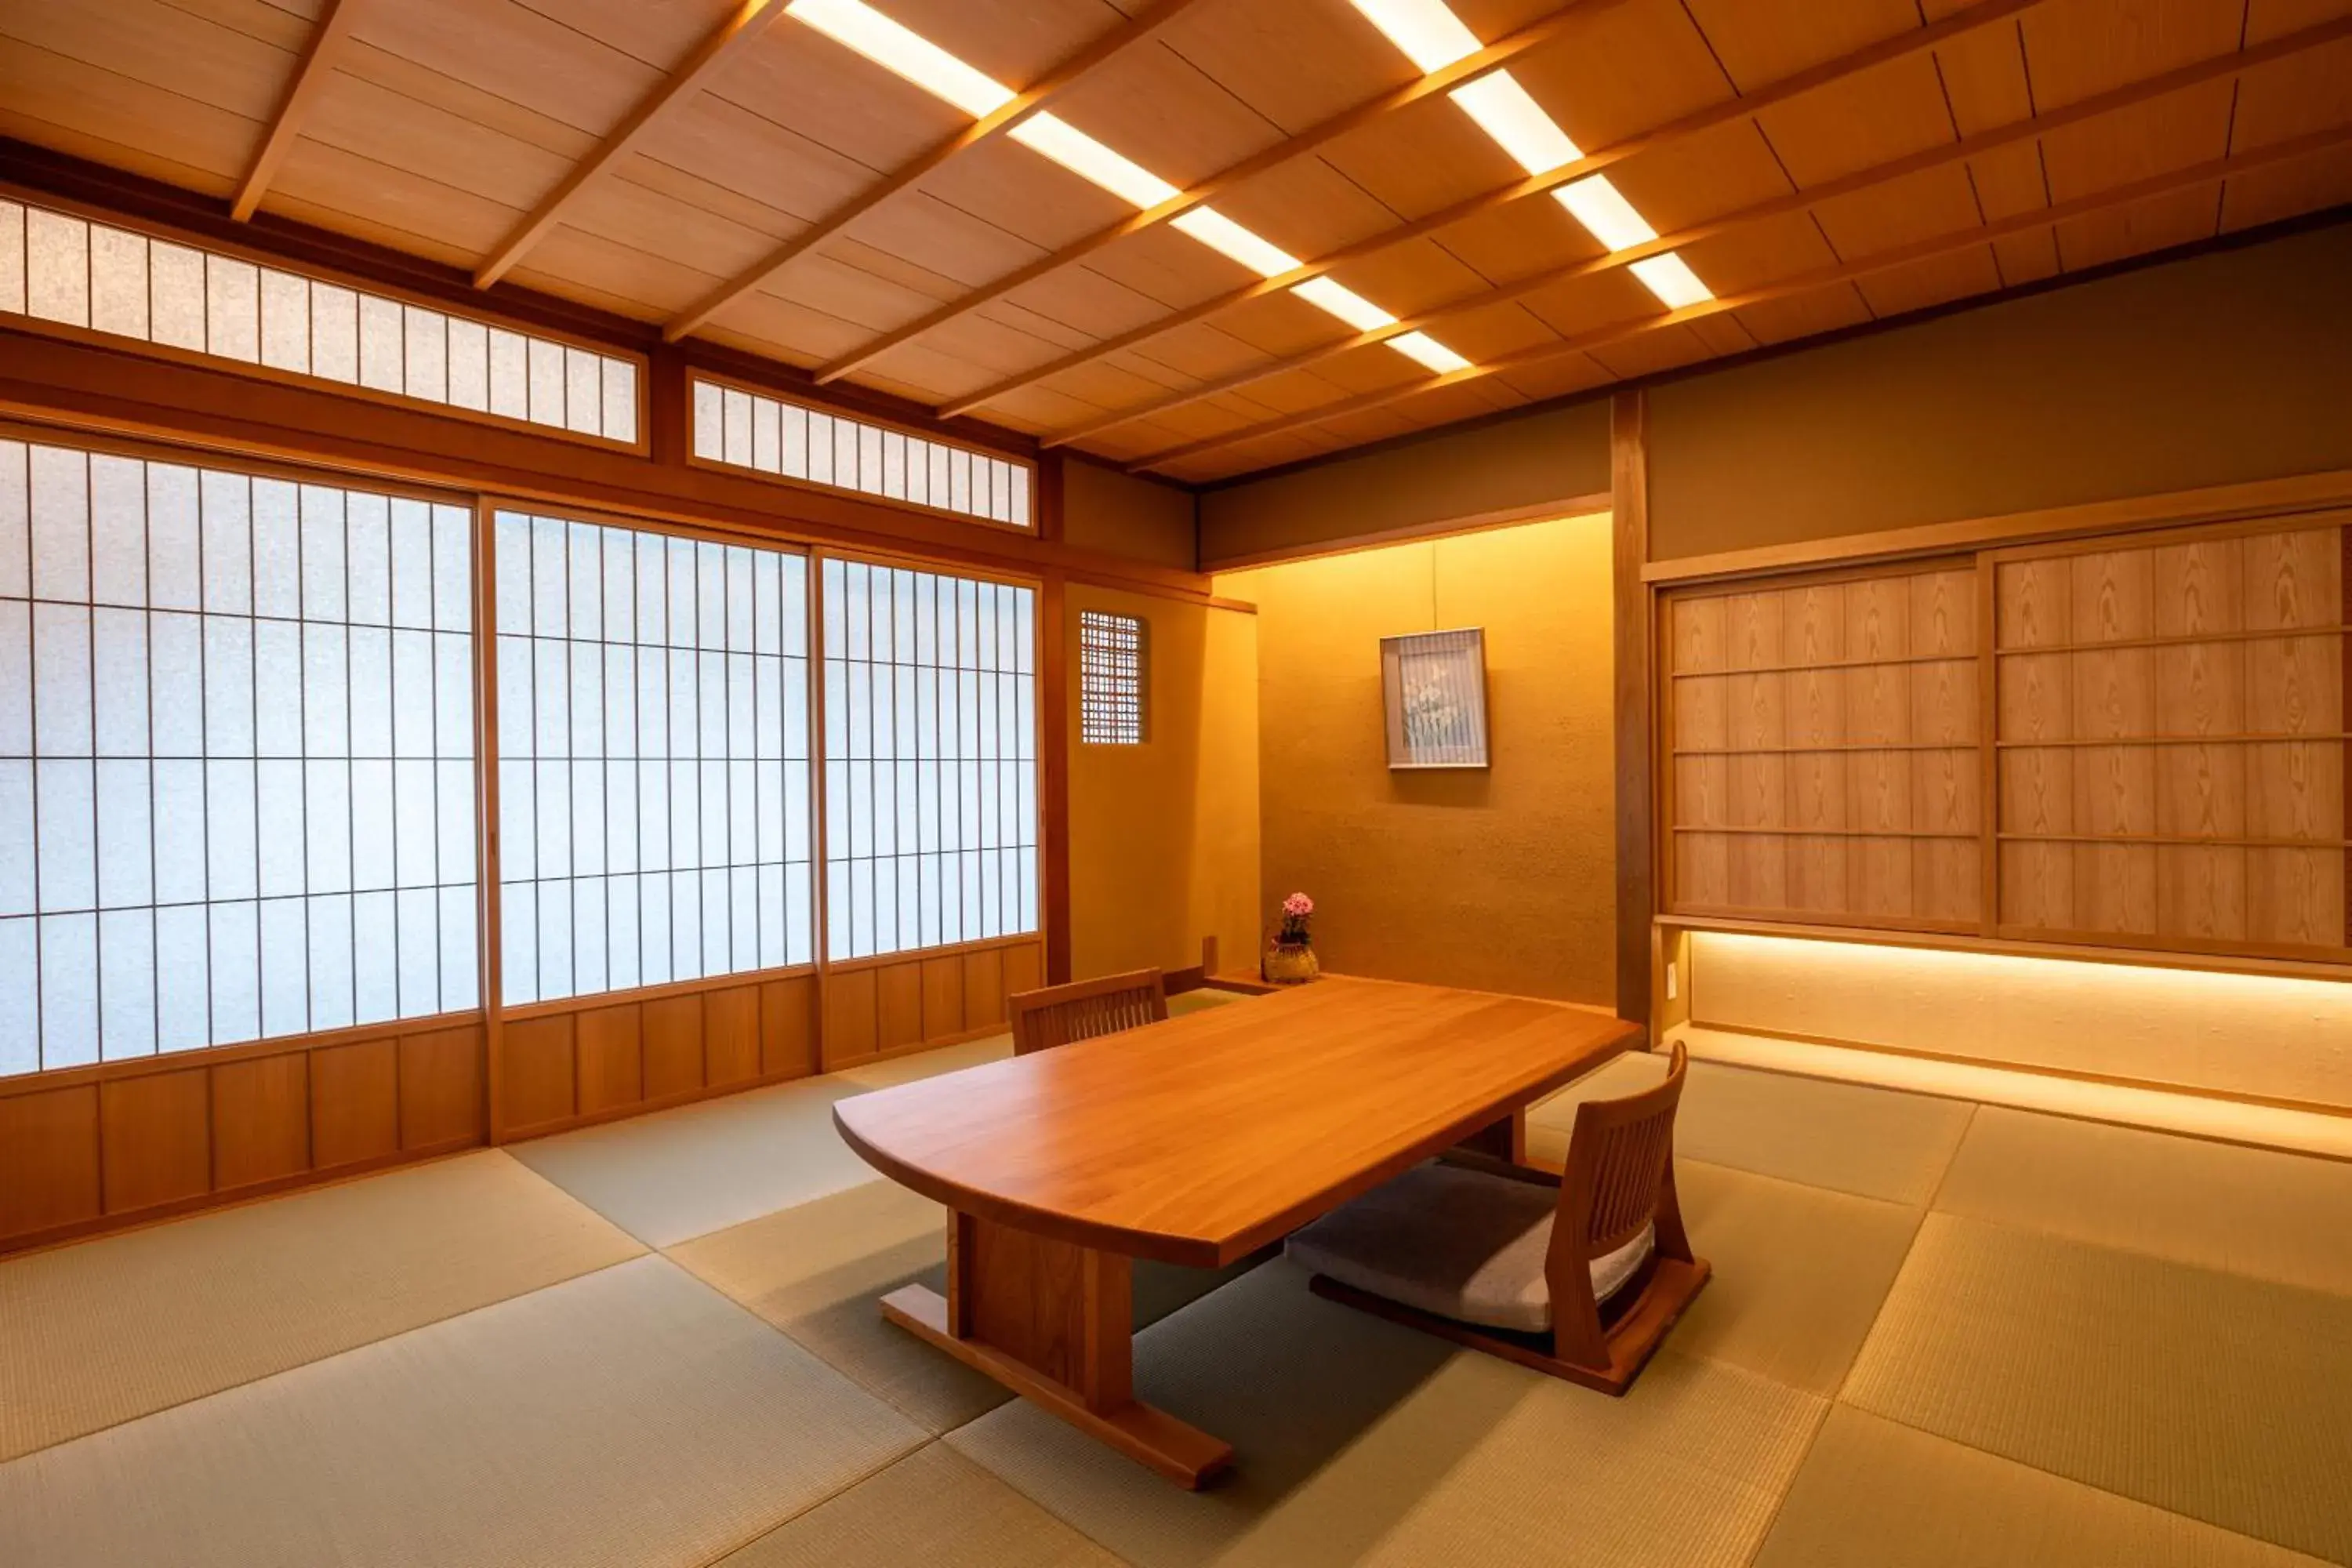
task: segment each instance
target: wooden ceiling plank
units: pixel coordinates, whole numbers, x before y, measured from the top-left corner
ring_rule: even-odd
[[[751,268],[728,280],[665,326],[665,341],[675,342],[692,333],[800,257],[844,231],[858,218],[914,186],[962,153],[1010,132],[1070,90],[1103,65],[1156,35],[1201,0],[1162,0],[1073,53],[1037,81],[994,111],[938,142],[778,247]]]
[[[1083,441],[1133,420],[1157,416],[1181,404],[1217,395],[1501,303],[1626,267],[1639,260],[1796,213],[1809,213],[1843,198],[1968,162],[1999,149],[2038,139],[2051,132],[2134,108],[2202,85],[2231,79],[2265,65],[2352,38],[2352,15],[2326,21],[2243,49],[2184,65],[2141,81],[2126,84],[2054,110],[1759,202],[1631,247],[1541,270],[1457,299],[1385,325],[1234,371],[1045,437],[1047,448]]]
[[[1555,169],[1488,190],[1406,223],[1373,234],[1285,274],[1252,282],[1076,353],[1006,379],[951,405],[943,414],[968,414],[1003,395],[1065,372],[1096,355],[1113,353],[1268,294],[1288,290],[1343,266],[1421,239],[1461,223],[1604,171],[1629,158],[1696,137],[1875,68],[1935,47],[2012,17],[2042,0],[1981,0],[1928,25],[1825,61],[1748,94],[1712,104],[1648,131],[1600,148]]]
[[[1153,207],[1134,213],[882,336],[819,369],[816,379],[822,384],[847,375],[904,343],[1130,236],[1163,225],[1229,188],[1306,155],[1356,129],[1498,71],[1528,50],[1544,43],[1601,9],[1624,4],[1629,0],[1570,0],[1514,33],[1463,58],[1345,110],[1225,168]],[[1992,0],[2013,6],[2035,0]]]
[[[698,95],[716,71],[785,12],[788,0],[743,0],[738,8],[700,41],[588,156],[577,163],[474,270],[473,286],[487,289],[501,279],[555,226],[567,205],[590,184],[632,153],[665,111]]]
[[[1192,459],[1211,450],[1263,437],[1568,354],[1588,354],[1598,348],[1769,301],[1876,275],[1986,245],[2010,235],[2106,215],[2252,171],[2352,145],[2352,123],[2143,179],[2129,184],[1793,276],[1743,292],[1580,334],[1453,372],[1328,405],[1132,460],[1129,470],[1140,473]]]
[[[352,22],[361,0],[327,0],[272,119],[266,135],[232,203],[231,216],[238,222],[247,221],[259,205],[279,166],[299,136],[303,117],[331,72],[336,55],[349,37]]]

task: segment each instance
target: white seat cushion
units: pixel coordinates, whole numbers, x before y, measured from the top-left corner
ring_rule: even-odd
[[[1446,1318],[1505,1330],[1541,1332],[1553,1326],[1552,1307],[1544,1270],[1558,1200],[1558,1189],[1457,1166],[1432,1163],[1418,1167],[1314,1222],[1287,1239],[1287,1254],[1302,1267],[1367,1292]],[[1604,1301],[1632,1278],[1654,1247],[1654,1228],[1646,1225],[1636,1238],[1590,1264],[1596,1300]]]

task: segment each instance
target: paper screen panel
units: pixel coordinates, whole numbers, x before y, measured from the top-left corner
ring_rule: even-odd
[[[1088,610],[1079,613],[1080,739],[1086,744],[1140,745],[1146,733],[1144,660],[1145,625],[1139,618]]]
[[[30,1071],[469,1009],[478,1004],[470,512],[425,500],[40,444],[0,441],[0,1073]]]
[[[545,1000],[807,963],[813,960],[806,558],[796,553],[502,510],[496,517],[502,989],[506,1003]]]
[[[828,956],[846,959],[982,941],[1038,930],[1038,835],[1034,589],[1025,586],[827,558],[823,564]]]

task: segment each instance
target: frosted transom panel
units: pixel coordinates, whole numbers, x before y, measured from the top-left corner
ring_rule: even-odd
[[[495,523],[502,1000],[513,1005],[813,962],[806,558],[794,553],[502,511]]]
[[[0,200],[0,310],[349,387],[625,444],[637,441],[640,365],[624,358],[35,206]]]
[[[39,444],[0,440],[0,1073],[19,1073],[457,1011],[478,1005],[470,512],[457,506]]]
[[[713,382],[697,379],[693,387],[693,447],[697,458],[1028,530],[1034,525],[1032,469],[1024,463]]]
[[[838,960],[985,940],[1038,930],[1034,592],[1027,587],[830,559],[824,563],[828,956]]]

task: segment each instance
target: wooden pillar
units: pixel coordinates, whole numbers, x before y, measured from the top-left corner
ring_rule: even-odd
[[[1612,403],[1612,565],[1614,618],[1616,1009],[1621,1017],[1646,1026],[1651,1023],[1652,926],[1655,910],[1654,770],[1654,618],[1652,595],[1642,575],[1648,555],[1646,398],[1636,390],[1616,393]]]

